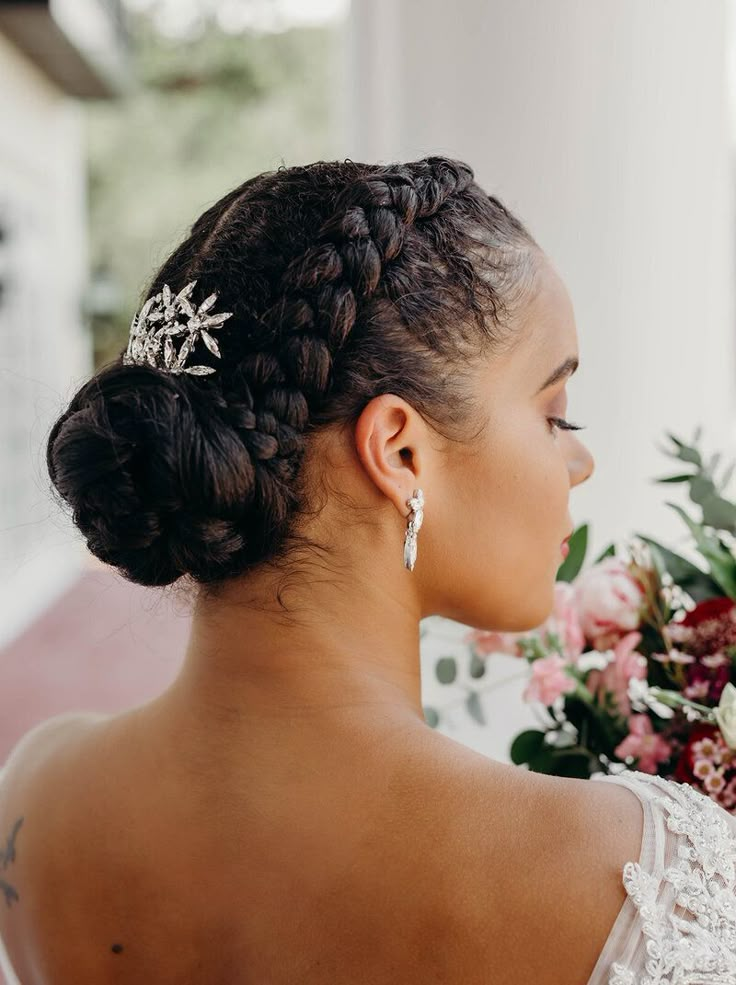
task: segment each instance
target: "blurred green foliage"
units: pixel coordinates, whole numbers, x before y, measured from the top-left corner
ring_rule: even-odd
[[[296,28],[276,34],[228,34],[211,25],[193,40],[171,39],[156,32],[150,18],[140,14],[129,18],[134,78],[129,93],[119,100],[89,106],[88,130],[91,279],[87,308],[93,333],[96,365],[115,357],[126,344],[129,324],[154,271],[202,211],[233,187],[260,171],[334,157],[333,109],[335,94],[341,83],[338,73],[340,25]]]

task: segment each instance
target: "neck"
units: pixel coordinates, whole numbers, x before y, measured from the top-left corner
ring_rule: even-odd
[[[391,580],[370,569],[343,577],[333,571],[288,578],[286,613],[280,606],[262,601],[275,598],[280,575],[276,572],[233,583],[215,599],[201,596],[195,608],[191,635],[183,667],[168,695],[190,714],[198,710],[207,722],[215,720],[236,728],[240,723],[251,729],[258,724],[323,729],[347,724],[352,731],[381,724],[426,727],[422,708],[419,642],[420,609],[410,581],[402,597]]]

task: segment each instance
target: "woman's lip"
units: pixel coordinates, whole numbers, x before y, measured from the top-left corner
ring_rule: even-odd
[[[569,553],[570,549],[568,542],[566,540],[561,543],[561,550],[563,557],[567,557]]]

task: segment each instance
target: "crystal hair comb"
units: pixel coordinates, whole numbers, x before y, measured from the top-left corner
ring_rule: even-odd
[[[221,359],[220,347],[209,331],[219,328],[234,313],[228,312],[216,314],[209,313],[219,297],[216,292],[209,295],[195,310],[189,299],[198,281],[194,280],[185,286],[178,294],[174,294],[169,285],[164,285],[161,292],[149,298],[132,320],[127,350],[123,356],[123,364],[128,365],[149,365],[160,370],[174,374],[208,375],[216,372],[213,367],[201,365],[186,366],[186,361],[197,341],[201,339],[212,354]]]

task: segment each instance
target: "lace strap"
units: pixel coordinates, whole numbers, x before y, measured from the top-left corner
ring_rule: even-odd
[[[639,862],[628,861],[623,868],[623,880],[627,895],[622,911],[633,916],[625,931],[615,924],[588,985],[694,985],[705,981],[727,985],[736,985],[736,819],[704,793],[686,784],[636,770],[604,778],[628,786],[639,798],[651,823],[652,843],[648,847],[646,830]]]

